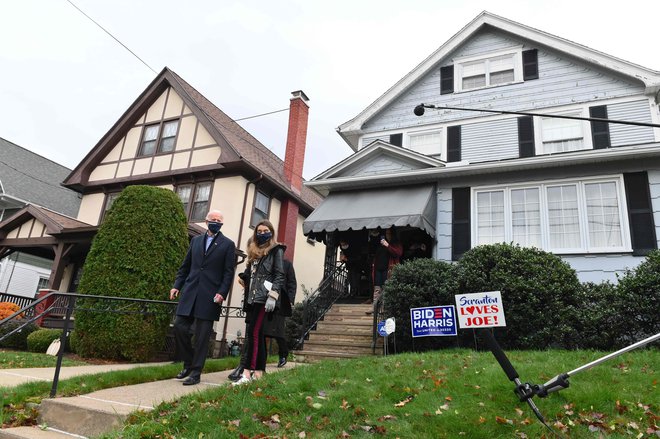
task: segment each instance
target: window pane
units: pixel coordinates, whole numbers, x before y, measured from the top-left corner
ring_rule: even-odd
[[[159,127],[158,125],[153,125],[145,128],[145,131],[143,139],[145,141],[156,140],[158,135]]]
[[[202,183],[197,185],[195,195],[195,200],[193,204],[193,209],[190,220],[193,221],[200,221],[204,220],[208,211],[210,190],[211,188],[211,183]]]
[[[585,184],[585,191],[588,221],[589,242],[591,247],[621,247],[623,242],[619,211],[619,203],[615,182],[608,182],[606,183],[595,183]]]
[[[174,150],[174,144],[178,126],[178,121],[172,121],[170,122],[166,122],[163,126],[163,131],[159,149],[159,152],[169,152]]]
[[[186,185],[184,186],[179,186],[176,188],[176,192],[183,204],[184,212],[188,213],[189,204],[192,190],[192,185]]]
[[[524,246],[541,248],[542,244],[541,237],[540,208],[539,188],[528,188],[526,189],[517,189],[511,191],[512,231],[512,238],[514,242]]]
[[[576,185],[565,185],[563,186],[548,187],[547,192],[548,201],[549,239],[551,249],[573,249],[581,247],[581,238],[579,224],[579,216]]]
[[[514,70],[508,70],[492,73],[491,72],[490,79],[490,85],[502,84],[503,83],[514,82]]]
[[[441,131],[434,131],[434,132],[411,134],[409,138],[409,148],[420,153],[430,155],[437,155],[441,153]]]
[[[481,192],[477,194],[477,245],[503,242],[505,237],[504,232],[504,191],[493,191],[491,192]]]
[[[255,209],[259,210],[264,213],[268,213],[269,203],[269,197],[260,192],[257,192],[257,194],[255,202]]]
[[[507,55],[498,57],[489,60],[489,70],[492,74],[494,72],[509,71],[513,72],[514,66],[514,55]]]
[[[154,153],[155,149],[156,142],[155,140],[153,141],[145,141],[142,145],[141,152],[140,150],[140,155],[151,155]]]
[[[466,90],[479,87],[484,87],[486,84],[486,79],[485,75],[478,75],[480,76],[464,77],[462,81],[462,88]]]

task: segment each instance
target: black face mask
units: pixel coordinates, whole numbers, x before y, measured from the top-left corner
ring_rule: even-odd
[[[256,236],[257,243],[258,245],[262,245],[266,243],[271,239],[272,235],[272,233],[268,232],[260,234],[258,234]]]
[[[223,224],[223,223],[213,221],[215,222],[209,222],[208,225],[208,230],[213,234],[217,234],[220,230]]]

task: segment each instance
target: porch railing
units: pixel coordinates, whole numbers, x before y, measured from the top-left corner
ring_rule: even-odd
[[[51,314],[62,315],[62,334],[60,340],[60,349],[57,356],[57,360],[50,397],[54,397],[56,394],[64,350],[69,336],[73,328],[73,318],[74,312],[94,312],[126,314],[154,315],[159,307],[168,307],[173,319],[177,302],[120,297],[58,292],[51,292],[29,303],[16,312],[0,321],[0,342],[23,329],[27,326]],[[244,318],[245,315],[241,307],[223,307],[220,313],[224,316]],[[14,328],[6,332],[2,329],[11,322],[17,322]],[[82,302],[82,306],[77,306],[78,302]]]
[[[36,299],[32,298],[23,296],[14,295],[6,293],[0,293],[0,302],[8,302],[16,304],[20,308],[26,307],[30,304]]]
[[[338,299],[347,294],[348,290],[347,275],[347,270],[345,264],[341,261],[321,283],[316,291],[304,301],[303,321],[301,327],[301,333],[295,345],[295,349],[302,350],[304,345],[304,341],[309,337],[310,332],[316,328],[318,322],[322,320],[327,312]]]

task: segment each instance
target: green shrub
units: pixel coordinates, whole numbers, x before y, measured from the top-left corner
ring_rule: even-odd
[[[123,191],[113,204],[95,238],[85,263],[79,289],[82,294],[126,297],[139,299],[166,300],[178,268],[185,255],[188,246],[187,231],[187,220],[180,200],[176,194],[169,190],[150,186],[130,186]],[[151,304],[147,305],[137,305],[122,301],[105,302],[101,300],[85,299],[79,301],[76,315],[77,351],[82,356],[134,361],[146,361],[153,358],[164,345],[166,334],[173,310],[172,306]],[[107,311],[82,311],[81,308],[94,309],[107,309]]]
[[[643,262],[633,270],[628,270],[619,280],[617,287],[617,299],[612,305],[611,309],[620,324],[620,330],[614,347],[618,348],[651,336],[660,333],[660,250],[655,250],[649,254]]]
[[[0,341],[0,348],[7,348],[19,350],[23,350],[27,349],[27,337],[33,332],[39,329],[37,325],[33,323],[29,323],[23,328],[19,330],[19,331]],[[7,322],[0,327],[0,339],[5,335],[10,333],[25,323],[25,321],[17,320]]]
[[[43,328],[33,332],[27,337],[27,347],[28,351],[32,352],[45,353],[50,345],[53,341],[60,338],[62,334],[62,330],[56,329],[47,329]]]
[[[619,293],[616,285],[609,282],[603,282],[599,284],[589,282],[584,284],[578,296],[578,306],[577,317],[574,323],[574,327],[579,334],[578,347],[584,349],[608,350],[615,346],[618,336],[624,328],[625,322],[615,311],[614,307],[618,300]]]
[[[386,282],[384,286],[384,306],[386,318],[394,317],[396,324],[396,333],[398,350],[410,350],[420,351],[440,347],[456,346],[457,340],[453,337],[420,337],[413,339],[411,332],[410,309],[414,308],[441,305],[451,305],[455,303],[454,296],[457,292],[458,285],[454,271],[454,266],[445,262],[424,258],[421,258],[405,262],[394,267],[391,277]]]
[[[495,335],[501,345],[506,348],[529,349],[543,349],[549,347],[575,348],[580,339],[573,326],[577,316],[578,295],[581,285],[574,270],[558,256],[533,248],[526,248],[510,244],[494,244],[475,247],[465,253],[458,263],[457,272],[461,294],[495,291],[501,291],[507,327],[495,329]]]
[[[68,350],[72,353],[77,354],[78,352],[78,342],[79,342],[76,330],[69,333],[68,344]]]

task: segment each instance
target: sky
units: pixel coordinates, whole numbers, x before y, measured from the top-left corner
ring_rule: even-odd
[[[0,0],[0,137],[70,168],[74,169],[164,67],[169,67],[234,119],[288,108],[291,91],[302,90],[311,98],[304,177],[309,180],[353,153],[335,129],[362,111],[484,10],[660,72],[657,25],[660,14],[660,0],[630,0],[623,5],[600,0],[469,1],[425,0],[337,0],[329,1],[307,0],[70,0],[131,50],[132,54],[66,0]],[[284,157],[288,111],[243,121],[242,126],[280,157]]]

